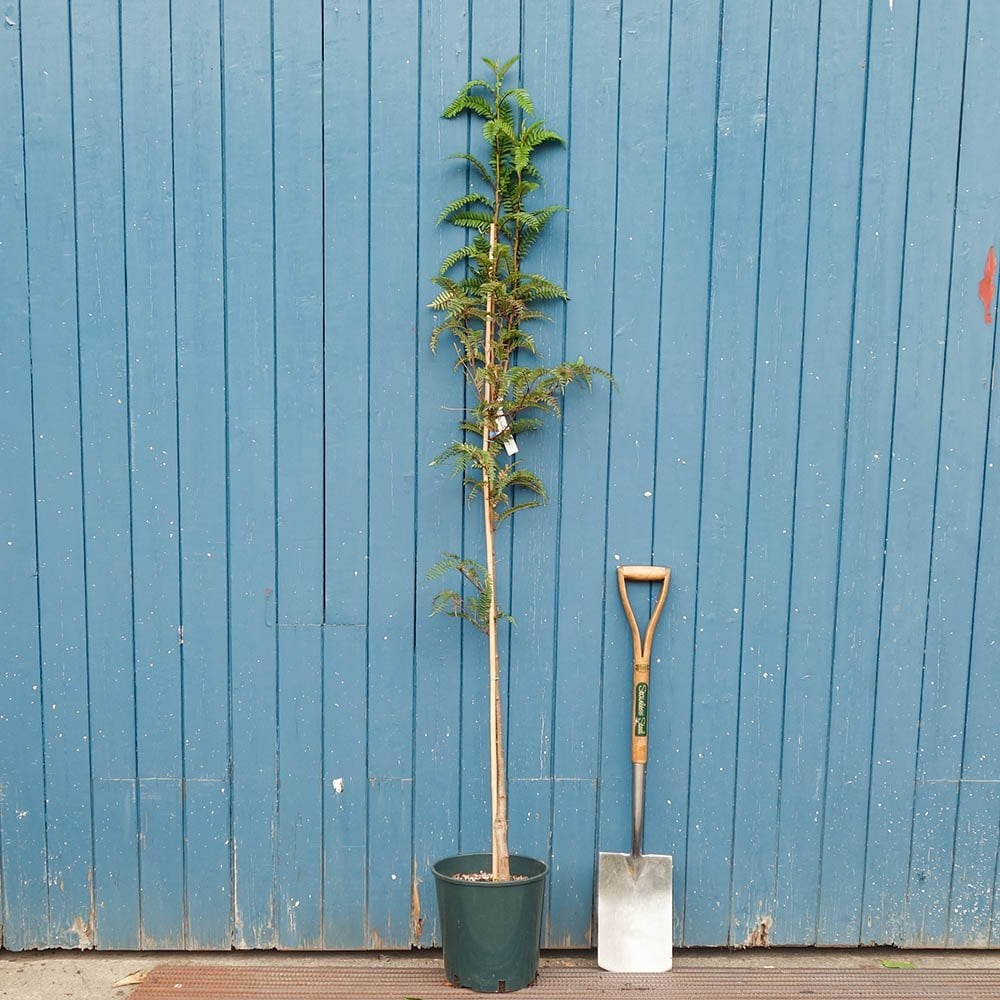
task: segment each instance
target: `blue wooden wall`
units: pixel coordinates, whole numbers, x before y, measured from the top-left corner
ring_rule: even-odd
[[[669,564],[674,582],[654,653],[647,851],[674,854],[677,942],[1000,946],[1000,538],[1000,405],[993,407],[997,297],[987,260],[1000,239],[999,23],[992,0],[773,0],[531,2],[264,0],[11,0],[0,5],[0,913],[5,948],[375,948],[433,944],[437,933],[430,861],[487,844],[483,653],[479,638],[427,613],[434,586],[424,577],[441,550],[477,546],[478,519],[430,460],[450,438],[463,392],[447,360],[428,353],[430,276],[455,239],[434,221],[465,180],[447,154],[465,148],[467,129],[438,115],[483,56],[522,52],[521,78],[569,149],[545,154],[548,199],[569,205],[540,248],[539,268],[566,282],[573,298],[544,334],[548,357],[585,355],[618,381],[569,398],[565,422],[522,444],[551,487],[552,504],[516,520],[501,553],[513,616],[507,672],[513,847],[550,860],[547,945],[591,945],[595,852],[627,847],[629,643],[613,580],[618,562]]]

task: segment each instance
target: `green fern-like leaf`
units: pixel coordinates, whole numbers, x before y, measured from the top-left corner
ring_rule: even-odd
[[[478,95],[468,92],[462,92],[444,110],[443,117],[450,119],[455,117],[464,112],[470,112],[488,120],[493,116],[493,109],[486,99]]]
[[[451,572],[457,572],[463,580],[463,585],[471,586],[473,593],[467,596],[453,589],[443,589],[432,598],[431,614],[444,614],[465,620],[484,633],[488,630],[492,596],[487,569],[477,561],[464,558],[455,553],[445,552],[440,560],[428,572],[428,579],[436,580]],[[507,617],[497,608],[497,617]]]
[[[536,233],[542,230],[552,217],[559,213],[567,211],[566,206],[552,205],[535,212],[523,211],[515,213],[513,217],[521,228],[522,232]]]
[[[431,465],[443,464],[448,461],[452,462],[454,475],[460,475],[470,468],[474,468],[491,472],[495,465],[495,460],[488,450],[465,441],[457,441],[452,443],[440,454],[431,461]]]
[[[468,93],[476,89],[483,89],[491,92],[493,85],[488,81],[481,79],[471,79],[462,86],[460,93]]]
[[[465,244],[446,256],[441,265],[441,273],[443,274],[451,270],[461,262],[466,261],[475,256],[476,250],[473,244]],[[430,308],[441,308],[431,303]]]
[[[508,109],[505,114],[502,106],[497,117],[485,121],[482,130],[483,138],[490,143],[498,142],[504,147],[509,148],[515,143],[515,137],[513,121]]]
[[[505,486],[509,488],[521,488],[533,493],[543,501],[548,500],[545,487],[537,475],[522,467],[516,467],[506,480]]]
[[[519,287],[519,291],[526,301],[548,301],[559,300],[568,301],[569,296],[566,290],[554,282],[540,275],[535,274],[521,275],[522,280]]]
[[[482,61],[493,70],[497,78],[497,85],[499,86],[506,74],[520,59],[520,55],[516,55],[509,58],[502,64],[485,56]]]
[[[452,590],[442,590],[433,596],[430,615],[434,615],[443,613],[453,616],[460,613],[463,602],[461,595],[457,592]]]
[[[485,206],[489,211],[492,207],[491,203],[482,193],[473,191],[461,196],[453,201],[442,210],[438,218],[439,223],[449,220],[452,215],[459,212],[470,205],[479,204]]]
[[[488,232],[493,221],[492,215],[485,212],[473,212],[460,210],[451,213],[446,220],[457,227],[475,230],[482,233]]]
[[[533,116],[535,112],[532,100],[528,92],[522,88],[513,88],[504,92],[501,96],[501,100],[513,99],[517,104],[525,115]]]
[[[487,184],[490,184],[492,175],[487,167],[478,158],[471,154],[459,152],[450,155],[448,159],[456,159],[463,160],[470,164]]]
[[[540,120],[530,124],[526,124],[522,130],[520,138],[523,143],[534,149],[548,143],[554,142],[564,145],[565,141],[561,135],[554,131],[545,127],[545,123]]]
[[[544,506],[543,502],[538,500],[522,502],[511,506],[506,507],[500,511],[497,517],[497,527],[502,524],[516,513],[525,510],[532,509]]]

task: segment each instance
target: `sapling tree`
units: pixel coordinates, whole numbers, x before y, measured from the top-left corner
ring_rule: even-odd
[[[468,165],[463,175],[463,193],[444,208],[438,219],[467,233],[465,242],[446,257],[433,280],[441,289],[429,306],[443,316],[430,337],[433,351],[445,337],[456,350],[455,370],[461,371],[468,386],[470,404],[459,424],[460,434],[432,464],[448,462],[463,479],[468,498],[481,498],[484,528],[483,561],[448,552],[428,574],[434,579],[455,572],[461,579],[456,589],[444,589],[433,598],[432,613],[444,613],[469,622],[488,638],[489,720],[492,829],[492,878],[509,880],[507,781],[501,710],[498,623],[509,618],[497,603],[496,531],[515,513],[545,503],[546,492],[540,477],[523,463],[516,441],[541,425],[546,414],[559,415],[562,392],[574,381],[589,386],[595,375],[611,376],[581,359],[548,366],[522,363],[538,355],[534,332],[547,316],[545,305],[567,300],[567,291],[547,277],[525,269],[525,260],[553,216],[565,209],[559,205],[531,208],[532,197],[542,184],[534,159],[537,150],[564,140],[536,117],[530,96],[523,88],[506,86],[506,77],[517,61],[517,56],[503,63],[485,58],[493,78],[469,80],[442,114],[447,120],[468,116],[480,122],[484,151],[454,154]]]

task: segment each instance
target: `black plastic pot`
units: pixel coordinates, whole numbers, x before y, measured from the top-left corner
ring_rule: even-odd
[[[440,918],[446,978],[451,984],[487,993],[512,992],[534,984],[538,974],[542,912],[548,868],[544,862],[528,857],[512,855],[510,861],[512,875],[525,877],[507,882],[473,882],[452,877],[458,874],[490,871],[492,863],[490,854],[469,854],[446,858],[433,866]]]

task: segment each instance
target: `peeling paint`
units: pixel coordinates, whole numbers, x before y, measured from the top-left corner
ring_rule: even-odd
[[[414,858],[413,863],[411,882],[411,943],[415,945],[419,944],[422,935],[424,919],[422,915],[419,888],[421,881],[417,873],[417,862]]]
[[[231,844],[231,881],[233,924],[232,929],[232,938],[233,948],[244,949],[248,947],[246,941],[243,918],[239,903],[239,856],[237,840],[233,836]]]
[[[69,928],[69,932],[77,936],[77,947],[81,950],[88,950],[94,948],[94,929],[92,923],[84,920],[81,916],[77,916]]]
[[[984,322],[988,325],[993,325],[993,315],[992,310],[996,295],[997,258],[995,248],[990,245],[984,266],[983,277],[978,286],[979,298],[984,308]]]
[[[770,937],[771,931],[774,925],[774,919],[770,916],[764,916],[757,921],[744,942],[744,947],[749,948],[765,948],[770,947]]]

